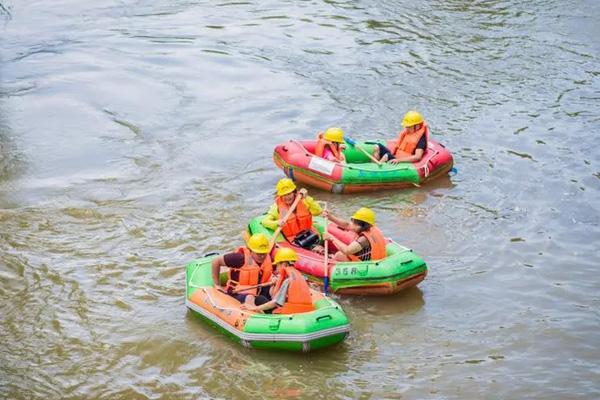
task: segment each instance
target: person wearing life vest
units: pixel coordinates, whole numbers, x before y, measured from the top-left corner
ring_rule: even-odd
[[[396,163],[403,162],[415,162],[421,160],[427,148],[427,142],[429,135],[429,129],[421,114],[415,111],[410,111],[405,114],[402,122],[403,130],[394,144],[394,148],[390,149],[379,143],[375,147],[373,153],[373,157],[384,162]]]
[[[262,284],[266,284],[271,281],[272,273],[272,263],[270,255],[270,244],[268,239],[263,233],[258,233],[253,235],[249,238],[245,247],[238,248],[237,251],[218,256],[212,261],[212,269],[213,287],[230,295],[242,303],[261,304],[268,301],[268,287],[256,287],[256,285]],[[222,287],[219,280],[221,267],[228,267],[228,279],[225,287]],[[244,290],[245,286],[249,289]]]
[[[351,230],[357,234],[356,238],[350,243],[346,244],[336,237],[327,232],[323,235],[325,240],[330,240],[338,250],[334,257],[338,261],[357,261],[378,260],[386,257],[386,240],[382,233],[375,225],[375,214],[371,209],[363,207],[357,210],[352,217],[350,221],[346,221],[333,215],[326,211],[322,215],[339,227],[345,230]]]
[[[313,311],[315,308],[313,304],[309,287],[303,275],[293,266],[298,259],[296,252],[290,248],[279,248],[275,254],[273,275],[276,277],[276,283],[270,290],[271,300],[263,304],[257,305],[253,305],[246,303],[241,308],[253,311],[270,312],[271,310],[275,314],[293,314]]]
[[[307,196],[307,192],[304,188],[299,190],[291,179],[287,178],[283,178],[276,184],[276,196],[275,203],[271,206],[266,215],[260,223],[268,229],[275,230],[280,226],[282,233],[288,241],[292,242],[300,232],[312,231],[313,216],[322,214],[322,210],[318,203],[311,197]],[[303,196],[302,200],[298,202],[296,208],[284,223],[284,219],[297,196]]]
[[[343,163],[346,161],[343,151],[345,147],[344,144],[344,134],[341,128],[331,127],[326,130],[325,133],[319,133],[314,154],[327,160]]]

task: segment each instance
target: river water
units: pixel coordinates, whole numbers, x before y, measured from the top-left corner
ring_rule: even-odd
[[[107,398],[211,398],[470,399],[487,398],[592,399],[600,397],[600,152],[596,146],[600,124],[600,3],[594,0],[500,1],[308,0],[66,1],[4,0],[0,22],[0,399]],[[339,298],[352,323],[352,337],[335,348],[304,356],[246,350],[189,315],[184,304],[184,264],[208,252],[229,250],[240,244],[244,222],[270,205],[276,181],[282,176],[270,160],[274,145],[290,138],[308,139],[327,126],[341,126],[354,140],[395,136],[404,111],[415,108],[425,115],[434,136],[453,152],[458,174],[412,190],[348,196],[309,191],[344,217],[363,205],[374,208],[382,231],[426,259],[431,273],[419,287],[390,298]]]

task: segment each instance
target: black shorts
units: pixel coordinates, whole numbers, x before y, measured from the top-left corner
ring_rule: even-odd
[[[255,305],[259,306],[266,303],[270,300],[265,296],[261,294],[255,297]],[[248,294],[244,294],[236,293],[238,294],[232,293],[228,295],[230,295],[241,303],[244,303]]]
[[[396,159],[394,158],[396,157],[392,154],[391,150],[382,144],[381,143],[377,143],[377,145],[379,149],[379,153],[380,159],[384,157],[386,155],[388,155],[388,160]]]

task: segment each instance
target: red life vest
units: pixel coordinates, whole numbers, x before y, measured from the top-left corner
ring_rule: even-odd
[[[299,232],[306,230],[310,230],[312,227],[312,216],[303,200],[299,200],[297,206],[292,215],[288,218],[281,231],[286,238],[291,242]],[[280,218],[284,218],[287,214],[290,206],[284,202],[281,197],[276,197],[276,203]]]
[[[368,241],[370,245],[370,260],[379,260],[385,258],[387,254],[386,249],[386,240],[381,231],[375,226],[371,226],[370,229],[360,234],[360,236],[364,236]],[[352,261],[362,261],[359,257],[353,254],[347,257]]]
[[[306,281],[300,272],[293,267],[284,267],[280,273],[275,287],[272,294],[276,295],[277,294],[286,278],[289,278],[289,284],[287,292],[286,300],[283,306],[277,308],[272,312],[275,314],[290,314],[308,312],[312,311],[316,308],[313,305],[309,287]]]
[[[332,143],[324,139],[323,134],[324,133],[320,133],[318,137],[317,143],[315,149],[314,154],[319,157],[323,157],[326,146],[331,151],[335,159],[335,160],[339,162],[343,160],[342,154],[339,147],[332,145]]]
[[[426,135],[427,140],[429,136],[429,130],[427,124],[423,121],[421,128],[415,132],[409,133],[406,127],[399,135],[394,153],[395,157],[404,157],[413,155],[416,149],[418,143],[422,136]]]
[[[245,247],[241,247],[236,251],[244,255],[244,264],[238,269],[234,269],[230,268],[228,274],[228,281],[226,285],[226,289],[238,289],[248,286],[252,286],[268,282],[270,281],[272,274],[272,264],[270,255],[267,256],[261,266],[257,264],[252,257],[249,250]],[[250,294],[257,295],[261,288],[253,288],[246,291],[237,292],[241,294]],[[232,278],[232,271],[238,271],[238,280],[234,281]]]

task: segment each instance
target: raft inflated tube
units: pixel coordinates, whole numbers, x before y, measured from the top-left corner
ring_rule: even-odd
[[[425,279],[427,272],[427,264],[411,250],[387,238],[386,255],[384,259],[374,261],[340,262],[333,260],[328,260],[328,285],[330,293],[353,295],[390,295],[415,286]],[[286,241],[281,234],[277,236],[276,241],[278,247],[289,247],[294,249],[300,258],[295,267],[311,281],[321,286],[324,285],[325,272],[323,255],[296,246]],[[334,224],[328,224],[326,220],[321,217],[313,217],[313,226],[322,235],[325,230],[344,242],[349,243],[353,238],[353,234],[347,231],[343,231]],[[258,233],[263,233],[271,238],[274,232],[260,224],[265,215],[253,218],[248,225],[248,229],[251,234]]]
[[[347,317],[339,305],[333,300],[312,289],[311,294],[315,311],[293,314],[265,314],[240,309],[241,303],[232,297],[214,288],[212,276],[212,262],[214,255],[193,261],[186,266],[186,306],[197,316],[217,328],[231,338],[246,347],[265,349],[306,352],[330,346],[343,341],[348,335],[350,328]]]
[[[350,193],[419,186],[437,177],[448,174],[453,166],[453,159],[451,153],[441,144],[431,139],[428,140],[428,146],[420,161],[394,164],[390,163],[375,164],[364,151],[371,155],[378,142],[356,142],[352,139],[344,138],[351,146],[343,150],[347,163],[340,163],[327,160],[314,154],[317,141],[303,141],[291,140],[283,144],[278,145],[274,150],[273,158],[276,165],[283,170],[288,177],[298,182],[336,193]],[[380,142],[388,147],[393,147],[394,140]]]

